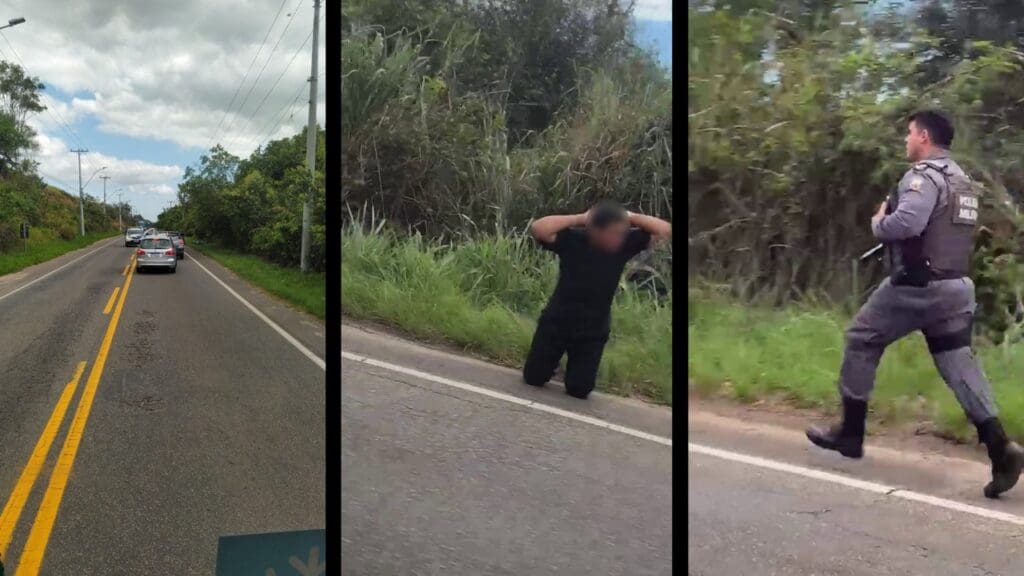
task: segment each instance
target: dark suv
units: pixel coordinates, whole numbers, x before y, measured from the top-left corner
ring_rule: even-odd
[[[170,231],[165,234],[170,237],[175,247],[178,259],[183,259],[185,251],[185,236],[183,233],[175,231]]]

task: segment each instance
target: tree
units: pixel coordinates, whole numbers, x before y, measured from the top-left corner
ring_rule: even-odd
[[[22,151],[34,146],[31,130],[24,126],[20,126],[15,118],[9,112],[0,112],[0,173],[4,173],[13,168],[30,168],[33,164],[23,165],[20,158]]]
[[[510,145],[515,145],[550,126],[559,111],[572,106],[578,96],[576,89],[584,71],[599,68],[631,52],[631,16],[633,3],[620,0],[486,0],[479,2],[427,2],[423,0],[358,0],[345,10],[348,21],[355,30],[368,27],[387,40],[382,52],[389,55],[397,53],[410,41],[423,61],[414,59],[390,69],[408,68],[412,75],[445,73],[443,80],[455,92],[485,95],[506,109]],[[359,68],[345,68],[356,73],[373,72]],[[383,87],[392,87],[398,83],[377,83]],[[342,40],[352,38],[351,31]]]
[[[24,126],[29,114],[41,112],[45,109],[40,98],[40,92],[46,88],[38,78],[27,76],[23,68],[17,64],[6,61],[0,61],[0,109],[12,116],[20,126]]]
[[[228,223],[221,205],[223,201],[221,192],[233,184],[240,161],[218,144],[208,154],[202,156],[198,167],[189,166],[186,170],[178,192],[179,203],[189,207],[182,225],[188,229],[210,233],[228,228]]]

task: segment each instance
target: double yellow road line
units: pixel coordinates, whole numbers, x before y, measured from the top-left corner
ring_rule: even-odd
[[[124,270],[125,281],[111,296],[104,311],[107,315],[116,299],[116,305],[89,375],[62,448],[59,454],[41,503],[37,512],[16,570],[17,576],[35,576],[39,574],[45,552],[91,409],[133,276],[134,256]],[[66,385],[32,453],[0,515],[0,563],[4,562],[21,514],[45,462],[50,448],[57,435],[87,363],[83,361],[78,364],[73,377]]]

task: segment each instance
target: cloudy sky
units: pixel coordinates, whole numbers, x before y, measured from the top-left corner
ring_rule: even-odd
[[[663,21],[672,21],[672,4],[671,0],[636,0],[634,14],[638,20]]]
[[[671,0],[637,0],[634,11],[634,15],[637,21],[637,39],[643,46],[653,50],[665,66],[672,68],[672,7]]]
[[[74,0],[19,0],[3,3],[0,21],[23,16],[27,22],[0,32],[0,58],[19,63],[46,85],[44,100],[49,109],[31,120],[39,133],[36,157],[45,180],[74,194],[77,189],[77,156],[69,151],[80,147],[90,151],[82,157],[83,180],[100,167],[106,166],[108,198],[121,187],[124,198],[148,219],[154,219],[169,202],[175,202],[177,186],[186,166],[195,164],[202,153],[218,141],[234,154],[244,157],[264,141],[293,134],[301,129],[307,118],[313,12],[313,0]],[[324,11],[321,7],[319,66],[321,79],[324,67]],[[324,124],[324,85],[318,81],[318,123]],[[97,175],[85,191],[101,198],[104,184]]]

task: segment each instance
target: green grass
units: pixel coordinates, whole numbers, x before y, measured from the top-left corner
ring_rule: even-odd
[[[0,275],[4,275],[19,271],[30,266],[50,260],[71,251],[88,246],[98,241],[116,236],[114,231],[88,233],[84,236],[78,236],[71,240],[63,240],[50,230],[39,228],[31,229],[26,250],[21,243],[15,248],[5,253],[0,253]]]
[[[780,399],[793,405],[834,413],[838,405],[837,376],[842,356],[847,315],[822,307],[796,307],[780,310],[740,304],[691,288],[688,297],[688,375],[691,389],[702,394],[722,395],[745,402],[767,399]],[[939,433],[967,440],[976,436],[954,396],[938,375],[922,336],[914,335],[896,343],[888,349],[880,365],[872,402],[873,417],[884,422],[901,423],[923,421],[933,422]],[[1024,391],[1019,382],[1024,369],[1024,343],[1005,347],[982,347],[977,350],[983,368],[992,382],[1004,425],[1012,436],[1024,439]]]
[[[266,291],[300,308],[321,319],[325,318],[325,276],[321,273],[302,273],[298,269],[280,266],[253,255],[244,254],[189,238],[189,246],[197,248],[203,254],[211,258],[238,275]]]
[[[519,236],[489,236],[442,245],[425,241],[418,237],[402,237],[380,230],[370,233],[353,226],[342,230],[342,314],[351,317],[388,324],[416,338],[451,344],[497,363],[521,368],[535,327],[535,318],[552,290],[557,274],[555,259]],[[672,404],[671,296],[663,303],[627,287],[614,302],[612,335],[601,364],[598,379],[599,390],[624,395],[639,395],[663,404]]]

